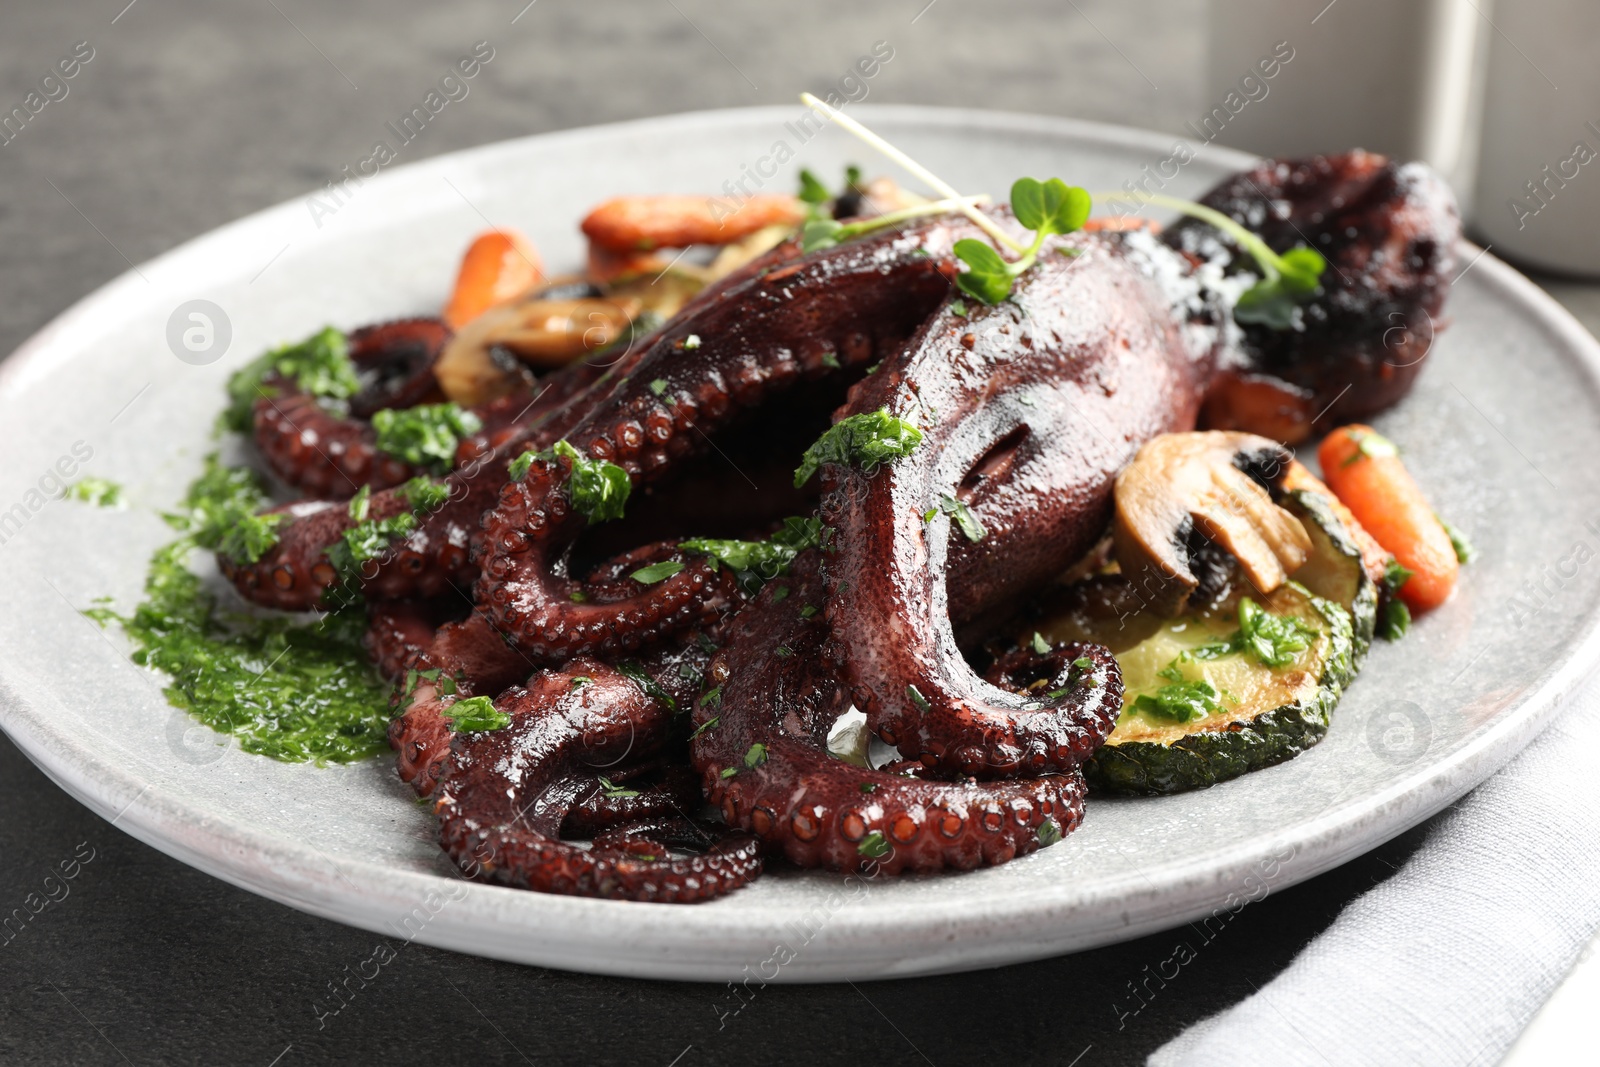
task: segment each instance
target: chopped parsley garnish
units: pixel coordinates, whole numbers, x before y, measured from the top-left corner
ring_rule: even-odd
[[[1445,531],[1451,542],[1453,550],[1459,563],[1464,564],[1470,563],[1477,557],[1477,550],[1464,532],[1443,518],[1435,515],[1441,526]]]
[[[871,782],[863,782],[859,784],[859,791],[864,794],[870,794],[876,791],[878,784]]]
[[[682,562],[674,560],[664,560],[641,568],[631,573],[629,577],[636,581],[647,585],[654,584],[673,576],[683,571],[686,567]]]
[[[1387,641],[1398,641],[1407,634],[1412,620],[1408,606],[1397,597],[1391,597],[1377,626],[1378,636]]]
[[[951,517],[964,536],[970,541],[975,543],[983,540],[986,535],[986,530],[967,505],[954,497],[947,494],[940,497],[939,508]]]
[[[803,606],[800,611],[801,618],[806,619],[810,619],[818,613],[819,609],[813,605],[808,604]]]
[[[638,791],[615,785],[607,778],[601,775],[597,779],[606,799],[620,799],[636,797],[640,795]]]
[[[327,327],[301,342],[283,346],[265,353],[230,376],[227,387],[230,402],[221,419],[223,427],[241,433],[251,429],[253,405],[258,396],[267,395],[262,384],[264,378],[274,371],[311,396],[336,401],[349,399],[359,391],[360,384],[355,367],[349,356],[346,338],[340,331]]]
[[[1398,592],[1415,572],[1401,565],[1396,558],[1391,557],[1386,561],[1383,581],[1383,585],[1387,592],[1393,594]]]
[[[1039,655],[1048,655],[1053,647],[1042,636],[1039,632],[1035,631],[1032,636],[1030,646],[1033,652]]]
[[[259,475],[248,468],[223,466],[215,452],[205,458],[203,472],[190,487],[183,503],[184,511],[166,516],[168,523],[178,529],[189,532],[196,546],[218,552],[237,562],[251,564],[258,562],[278,541],[277,529],[288,519],[283,513],[259,514],[270,502]]]
[[[714,716],[701,724],[690,734],[689,739],[693,740],[705,732],[716,727],[720,721],[720,716]]]
[[[922,512],[922,520],[924,524],[930,523],[939,513],[938,507],[931,507]]]
[[[930,705],[927,699],[917,688],[913,683],[906,686],[906,695],[921,711],[925,712],[929,710]]]
[[[408,535],[416,528],[416,516],[408,512],[402,512],[385,519],[362,521],[344,531],[340,539],[326,549],[325,554],[342,582],[355,583],[363,576],[366,564],[381,557],[396,539]]]
[[[868,833],[858,845],[858,853],[869,858],[880,858],[888,854],[891,850],[891,846],[881,831],[874,830]]]
[[[774,603],[779,602],[787,598],[790,593],[789,586],[779,586],[774,589],[771,599]]]
[[[570,602],[577,603],[583,603],[587,602],[588,598],[587,594],[580,590],[574,590],[568,593],[568,598]]]
[[[991,244],[972,237],[956,242],[953,252],[969,269],[958,276],[957,284],[964,292],[987,304],[996,304],[1010,295],[1015,280],[1035,263],[1046,239],[1053,234],[1069,234],[1082,228],[1091,211],[1091,197],[1084,189],[1068,186],[1056,177],[1043,182],[1027,177],[1016,180],[1011,189],[1011,206],[1017,221],[1026,229],[1034,232],[1034,238],[1014,263],[1005,261]]]
[[[1342,462],[1342,466],[1349,466],[1363,459],[1372,459],[1392,457],[1398,455],[1399,449],[1392,441],[1372,430],[1350,430],[1349,434],[1358,449]]]
[[[1048,847],[1059,842],[1064,837],[1059,824],[1052,818],[1046,817],[1037,829],[1036,835],[1041,847]]]
[[[958,299],[950,301],[949,308],[954,315],[961,317],[966,317],[969,311],[963,300]]]
[[[621,467],[608,461],[590,459],[582,455],[564,438],[543,452],[524,452],[508,465],[508,476],[514,481],[523,481],[535,460],[552,462],[558,457],[568,458],[571,468],[566,485],[568,497],[575,510],[584,515],[590,525],[622,517],[632,486],[626,471]]]
[[[1133,709],[1149,717],[1182,723],[1201,719],[1218,710],[1218,692],[1209,682],[1199,680],[1169,684],[1162,687],[1154,694],[1141,694],[1132,704]]]
[[[582,687],[582,686],[593,682],[593,678],[585,675],[576,675],[571,678],[570,683],[570,687],[574,689]]]
[[[361,522],[367,520],[370,509],[371,484],[363,484],[347,504],[347,513],[354,522]]]
[[[119,507],[122,502],[120,485],[107,479],[95,477],[85,477],[67,487],[66,498],[99,507]]]
[[[782,525],[768,540],[759,542],[717,539],[694,539],[682,542],[678,546],[684,551],[708,556],[734,573],[739,585],[748,592],[753,592],[767,582],[786,573],[796,556],[802,551],[819,545],[822,531],[820,520],[814,517],[791,517],[784,520]]]
[[[677,702],[661,685],[638,664],[631,662],[624,662],[615,667],[619,672],[639,686],[650,697],[658,701],[670,711],[677,711]]]
[[[727,779],[736,776],[739,772],[739,767],[726,767],[720,773],[720,778]]]
[[[703,694],[701,701],[702,706],[707,707],[717,707],[721,705],[722,693],[722,687],[718,686]]]
[[[436,668],[421,670],[412,669],[407,672],[403,696],[408,699],[415,693],[419,681],[426,681],[433,685],[439,695],[447,696],[456,694],[458,690],[456,679]]]
[[[1311,647],[1311,642],[1319,634],[1297,618],[1270,614],[1254,601],[1247,597],[1240,600],[1238,614],[1240,629],[1239,639],[1243,648],[1251,652],[1265,665],[1272,668],[1280,668],[1290,664]]]
[[[374,414],[372,420],[378,450],[413,466],[444,474],[454,467],[457,448],[461,440],[482,429],[481,418],[452,402],[448,402],[401,409],[383,409]]]
[[[757,742],[751,745],[743,759],[744,766],[749,769],[754,769],[767,761],[768,757],[768,750],[765,744]]]
[[[919,445],[924,435],[917,427],[880,409],[847,417],[829,428],[807,449],[795,473],[794,486],[801,487],[826,463],[857,467],[870,474],[881,464],[907,455]]]
[[[490,698],[486,696],[478,696],[457,701],[442,711],[441,715],[449,721],[453,732],[481,732],[499,730],[510,724],[511,717],[495,708]]]
[[[421,514],[430,513],[436,510],[449,500],[451,493],[450,487],[446,483],[419,476],[408,481],[397,488],[396,493],[410,508],[414,513]]]
[[[649,383],[649,389],[655,396],[659,397],[663,395],[668,386],[666,380],[658,378],[653,380]]]
[[[567,492],[572,505],[592,524],[622,517],[625,504],[631,492],[631,483],[626,471],[617,465],[604,460],[596,460],[581,456],[573,446],[565,440],[555,442],[550,454],[569,459],[571,470],[567,484]]]
[[[830,369],[840,369],[841,365],[836,353],[829,351],[825,351],[821,357],[821,363],[823,367]]]
[[[1227,639],[1209,643],[1186,650],[1158,674],[1179,682],[1183,676],[1178,664],[1185,662],[1212,661],[1240,652],[1249,652],[1264,665],[1275,669],[1287,666],[1308,650],[1319,632],[1294,616],[1278,616],[1267,611],[1249,597],[1241,599],[1238,609],[1239,629]]]

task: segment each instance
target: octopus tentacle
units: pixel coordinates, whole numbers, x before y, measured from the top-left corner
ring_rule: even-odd
[[[708,846],[702,855],[669,857],[665,844],[686,845],[692,838],[674,833],[670,843],[661,824],[642,829],[638,835],[609,835],[598,848],[585,850],[559,839],[559,828],[572,809],[581,782],[597,770],[658,751],[667,738],[670,713],[629,678],[599,661],[577,658],[563,671],[542,671],[530,678],[527,687],[509,690],[495,705],[511,717],[510,725],[495,731],[457,736],[437,800],[441,846],[467,875],[500,884],[575,895],[666,902],[692,902],[711,899],[744,885],[761,871],[758,843],[748,835],[732,834]]]
[[[666,768],[652,781],[640,781],[624,772],[612,772],[607,780],[627,787],[609,791],[597,780],[590,786],[587,796],[581,794],[560,825],[560,836],[564,839],[594,839],[598,845],[597,835],[621,827],[633,834],[662,819],[688,819],[685,813],[697,811],[702,805],[697,777],[689,766],[675,765]],[[702,842],[707,838],[702,830],[696,835]]]
[[[1120,676],[1108,651],[1084,652],[1092,666],[1061,688],[1023,695],[985,682],[962,657],[953,626],[1056,576],[1089,548],[1107,524],[1114,478],[1141,442],[1160,432],[1191,427],[1213,351],[1188,347],[1163,293],[1121,236],[1088,236],[1070,243],[1075,256],[1046,255],[1019,285],[1013,303],[935,316],[902,357],[859,385],[843,414],[882,410],[923,427],[924,439],[909,455],[874,471],[825,464],[821,521],[836,530],[823,566],[829,585],[826,617],[842,649],[855,700],[880,738],[932,769],[986,778],[1072,769],[1084,761],[1111,731],[1120,707]],[[964,534],[940,512],[958,511],[965,504],[983,529]]]
[[[447,623],[414,653],[405,673],[395,675],[396,686],[390,703],[397,709],[388,731],[390,745],[395,751],[398,776],[424,797],[433,791],[449,763],[451,732],[444,713],[456,698],[498,695],[526,679],[535,669],[530,659],[512,646],[485,616],[475,612],[462,621]],[[635,668],[635,679],[648,679],[653,696],[666,698],[669,711],[688,707],[699,688],[715,644],[708,632],[695,632],[679,643],[656,647]]]
[[[743,413],[793,389],[797,384],[859,369],[895,351],[949,291],[950,260],[929,254],[930,247],[947,251],[953,240],[952,224],[941,220],[904,234],[891,234],[819,252],[773,269],[747,269],[742,281],[678,317],[607,397],[564,436],[580,456],[622,466],[634,485],[659,478],[689,458],[709,452],[712,436]],[[535,462],[524,480],[506,485],[497,507],[483,518],[483,566],[476,592],[478,602],[524,651],[550,661],[609,649],[639,647],[697,623],[717,591],[711,563],[690,561],[682,572],[607,605],[574,603],[565,559],[586,524],[563,493],[570,461],[551,458]]]
[[[690,750],[704,790],[729,825],[749,830],[798,865],[888,874],[971,868],[1002,863],[1073,830],[1081,820],[1085,785],[1078,771],[994,782],[929,780],[852,765],[826,752],[827,730],[850,703],[848,690],[828,664],[829,628],[821,615],[804,612],[824,595],[814,552],[798,558],[788,581],[793,594],[779,601],[771,585],[731,622],[728,642],[713,660],[710,677],[720,688],[715,698],[701,698],[693,715],[699,731]]]
[[[329,410],[316,398],[274,372],[267,375],[253,407],[255,440],[270,468],[290,485],[318,497],[348,498],[365,485],[379,490],[400,484],[418,473],[411,465],[379,452],[368,417],[381,407],[412,406],[437,392],[431,369],[451,333],[438,319],[409,319],[363,328],[349,337],[350,358],[368,382],[351,402],[349,416]]]
[[[472,549],[479,534],[481,516],[496,503],[509,460],[526,448],[547,448],[583,416],[590,393],[603,390],[608,376],[640,357],[629,349],[605,358],[619,362],[579,361],[547,377],[531,400],[524,396],[493,401],[483,413],[484,427],[458,446],[456,469],[444,479],[450,493],[445,505],[421,518],[416,529],[382,555],[361,582],[362,592],[379,599],[427,598],[469,589],[479,576]],[[242,564],[219,555],[220,568],[247,600],[280,610],[303,611],[316,608],[336,577],[324,554],[354,522],[343,509],[324,502],[303,502],[269,510],[288,514],[291,521],[282,528],[277,545],[254,564]],[[395,488],[373,494],[369,518],[383,518],[406,509]]]
[[[1218,184],[1200,201],[1240,221],[1280,253],[1307,242],[1329,260],[1318,291],[1300,307],[1294,329],[1277,329],[1262,323],[1245,324],[1237,356],[1210,387],[1203,420],[1211,427],[1254,431],[1293,444],[1312,436],[1316,420],[1325,428],[1364,418],[1399,401],[1409,392],[1445,322],[1440,317],[1456,266],[1461,224],[1454,196],[1442,178],[1423,163],[1402,164],[1383,155],[1357,150],[1336,155],[1265,161]],[[1193,253],[1218,246],[1217,230],[1188,218],[1165,231],[1166,243]],[[1239,269],[1260,270],[1246,258]]]
[[[416,317],[375,324],[357,329],[348,338],[349,354],[363,382],[361,391],[349,401],[352,415],[365,420],[384,408],[407,408],[442,397],[433,369],[453,333],[441,319],[430,317]]]
[[[522,482],[512,482],[503,490],[499,507],[485,520],[486,552],[483,574],[492,591],[483,608],[524,652],[543,661],[558,662],[575,654],[631,652],[655,639],[706,622],[727,610],[736,593],[730,578],[710,560],[677,556],[683,570],[647,587],[633,581],[577,581],[567,573],[566,555],[587,521],[570,507],[561,487],[571,463],[554,459],[535,462]]]

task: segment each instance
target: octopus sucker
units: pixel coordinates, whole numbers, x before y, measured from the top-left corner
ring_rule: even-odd
[[[1201,426],[1302,441],[1317,418],[1344,419],[1394,404],[1411,386],[1442,315],[1460,225],[1449,191],[1426,168],[1358,153],[1263,163],[1220,184],[1203,202],[1255,230],[1279,255],[1308,240],[1330,267],[1278,329],[1251,318],[1241,297],[1261,269],[1217,230],[1187,220],[1164,230],[1121,222],[1045,239],[994,304],[965,291],[957,241],[1023,231],[1009,209],[903,218],[901,225],[827,241],[774,229],[723,275],[632,339],[553,369],[548,361],[480,404],[431,505],[416,509],[405,483],[420,472],[376,450],[373,414],[439,401],[439,353],[482,326],[410,318],[347,336],[361,388],[336,405],[276,376],[253,408],[255,438],[270,468],[306,498],[272,509],[273,543],[250,560],[219,556],[219,567],[248,601],[291,612],[366,600],[369,657],[393,686],[389,735],[400,777],[434,804],[441,847],[466,876],[504,886],[632,901],[709,901],[751,882],[767,860],[871,875],[970,869],[1004,863],[1057,842],[1084,818],[1085,766],[1111,733],[1123,708],[1123,675],[1110,649],[1087,641],[994,644],[998,625],[1105,543],[1117,477],[1152,438]],[[584,299],[612,298],[647,243],[711,232],[696,203],[633,198],[604,205],[586,223],[596,275]],[[883,454],[807,447],[874,419],[902,434]],[[853,709],[890,757],[830,751],[829,735]],[[399,529],[353,570],[329,557],[376,522]],[[762,210],[795,223],[797,203],[777,197]],[[722,239],[755,235],[760,211]]]
[[[668,741],[671,711],[634,681],[600,661],[579,658],[560,670],[543,670],[499,697],[494,705],[511,719],[502,729],[454,737],[448,767],[435,794],[442,847],[464,872],[477,879],[515,887],[617,899],[685,903],[707,900],[739,888],[759,873],[762,860],[757,842],[747,834],[708,831],[683,812],[664,817],[656,811],[635,820],[600,820],[573,812],[594,774],[656,755]],[[564,821],[601,828],[587,850],[560,838]],[[675,806],[664,793],[660,806]],[[673,854],[695,848],[695,855]]]
[[[697,703],[693,721],[701,729],[690,750],[706,794],[731,826],[747,829],[794,864],[884,874],[962,870],[1005,862],[1075,829],[1082,817],[1085,785],[1077,770],[997,781],[947,780],[856,766],[829,753],[827,732],[850,705],[849,692],[830,653],[830,626],[820,614],[806,616],[804,607],[823,598],[819,552],[799,557],[788,579],[792,593],[775,601],[773,588],[765,591],[732,621],[725,645],[711,663],[711,677],[723,679],[717,697]],[[786,648],[793,654],[773,656],[773,648]]]
[[[264,376],[253,409],[255,441],[268,465],[286,483],[308,494],[331,498],[348,498],[365,485],[380,490],[401,484],[418,473],[413,466],[379,452],[369,418],[379,409],[411,407],[438,396],[431,370],[451,333],[439,319],[417,318],[374,325],[353,332],[348,339],[350,358],[364,380],[363,387],[350,401],[348,414],[339,414],[274,371]]]

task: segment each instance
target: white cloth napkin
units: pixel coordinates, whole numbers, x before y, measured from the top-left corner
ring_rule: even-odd
[[[1600,777],[1595,740],[1600,734],[1600,684],[1591,678],[1552,725],[1510,764],[1451,809],[1397,874],[1357,899],[1277,978],[1240,1004],[1192,1026],[1149,1057],[1149,1067],[1387,1067],[1495,1065],[1578,958],[1600,923]]]

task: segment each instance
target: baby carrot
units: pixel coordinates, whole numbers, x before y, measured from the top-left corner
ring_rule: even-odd
[[[1331,432],[1320,447],[1318,455],[1325,481],[1373,538],[1412,574],[1399,589],[1400,599],[1412,610],[1422,613],[1441,604],[1452,594],[1460,566],[1451,539],[1404,465],[1395,446],[1368,426],[1353,424]]]
[[[458,329],[489,308],[514,298],[529,290],[542,279],[543,273],[538,253],[526,237],[514,229],[485,231],[474,240],[463,257],[453,292],[442,316],[452,329]]]

